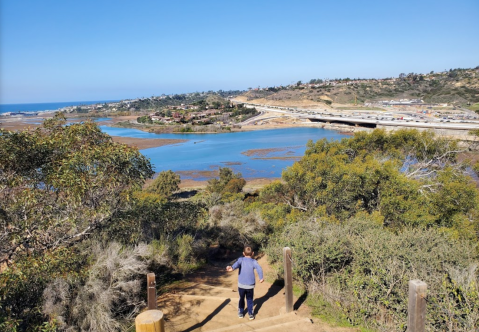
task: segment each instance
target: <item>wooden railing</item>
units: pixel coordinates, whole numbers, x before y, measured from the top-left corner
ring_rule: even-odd
[[[150,272],[147,276],[147,283],[148,309],[137,316],[135,320],[136,332],[165,332],[164,321],[164,317],[163,312],[157,309],[157,300],[155,274]],[[408,316],[407,332],[425,332],[426,310],[426,306],[427,284],[420,280],[410,280],[409,285]],[[286,313],[293,312],[293,307],[292,267],[293,259],[290,247],[283,247],[284,276],[285,290],[285,301]]]
[[[136,317],[135,322],[136,332],[165,332],[164,321],[164,317],[163,312],[157,309],[157,301],[156,286],[155,273],[147,273],[147,296],[148,310],[141,313]]]

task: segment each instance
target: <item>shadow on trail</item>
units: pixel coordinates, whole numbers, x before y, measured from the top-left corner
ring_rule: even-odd
[[[298,310],[305,301],[307,299],[308,293],[309,292],[305,291],[304,292],[297,300],[294,304],[293,306],[293,310]]]
[[[255,305],[254,310],[254,314],[257,315],[259,311],[265,302],[269,300],[269,299],[273,297],[280,292],[283,288],[284,287],[282,282],[277,280],[271,285],[266,294],[261,297],[254,300],[254,305]]]
[[[168,308],[163,311],[165,315],[165,323],[169,331],[170,330],[177,331],[180,325],[184,324],[186,322],[171,321],[170,318],[176,316],[182,316],[189,317],[194,314],[193,308],[201,306],[205,302],[202,300],[197,300],[192,302],[192,306],[188,307],[185,307],[182,302],[180,297],[174,296],[164,296],[159,298],[157,303],[159,308]]]
[[[183,332],[190,332],[200,328],[210,321],[213,317],[217,315],[224,307],[228,305],[228,304],[231,300],[229,299],[227,299],[219,305],[213,312],[206,317],[203,321],[196,324],[192,326],[187,329],[183,330]]]

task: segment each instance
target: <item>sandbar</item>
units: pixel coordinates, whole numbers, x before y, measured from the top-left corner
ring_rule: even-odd
[[[266,158],[269,154],[281,152],[287,152],[284,154],[289,155],[294,154],[294,151],[291,151],[291,149],[297,149],[303,147],[301,146],[293,146],[289,147],[270,148],[258,149],[252,149],[242,152],[242,154],[251,157],[262,158],[260,157]]]
[[[176,144],[183,143],[187,141],[186,139],[159,139],[137,138],[113,136],[112,137],[113,141],[124,144],[138,148],[139,150],[152,148],[156,147],[160,147],[166,145]]]

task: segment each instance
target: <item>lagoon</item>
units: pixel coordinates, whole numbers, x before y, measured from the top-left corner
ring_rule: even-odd
[[[338,140],[346,136],[335,131],[318,128],[307,127],[263,130],[214,134],[154,134],[135,129],[100,126],[103,131],[112,136],[143,138],[188,139],[185,143],[176,144],[141,150],[144,155],[149,157],[156,172],[171,170],[180,173],[182,179],[206,180],[210,177],[206,173],[216,170],[220,167],[230,167],[236,172],[241,172],[244,178],[248,179],[257,178],[277,178],[281,177],[282,170],[291,165],[304,154],[308,140],[316,141],[323,138],[330,140]]]

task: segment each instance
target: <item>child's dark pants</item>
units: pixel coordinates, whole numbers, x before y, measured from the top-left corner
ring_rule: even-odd
[[[253,305],[254,289],[248,289],[238,288],[239,296],[239,304],[238,313],[243,315],[244,313],[245,302],[244,298],[246,297],[248,313],[251,316],[253,316]]]

